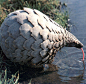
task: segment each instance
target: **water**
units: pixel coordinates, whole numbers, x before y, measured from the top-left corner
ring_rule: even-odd
[[[75,84],[86,84],[86,70],[83,65],[83,60],[82,62],[83,55],[81,50],[74,48],[69,48],[71,47],[67,48],[65,47],[59,52],[58,52],[53,63],[57,65],[59,68],[57,73],[58,73],[60,78],[63,83],[66,82],[74,84],[74,81],[76,81]],[[84,48],[85,55],[86,53],[86,27],[85,29],[86,25],[86,1],[84,0],[59,0],[62,2],[68,3],[67,4],[68,7],[67,7],[70,13],[71,24],[72,23],[76,26],[71,27],[71,31],[84,45],[83,50]],[[86,66],[86,56],[84,62],[85,68]],[[58,60],[60,61],[57,61]]]

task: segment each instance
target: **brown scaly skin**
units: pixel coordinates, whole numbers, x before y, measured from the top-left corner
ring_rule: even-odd
[[[13,62],[17,62],[22,65],[22,64],[26,64],[31,66],[32,65],[41,65],[47,63],[52,63],[54,57],[57,51],[58,51],[63,47],[65,46],[74,47],[80,48],[83,47],[83,44],[72,34],[63,28],[59,24],[55,22],[47,16],[39,11],[35,9],[25,8],[23,9],[25,10],[18,10],[11,13],[5,19],[0,28],[0,42],[1,47],[7,58],[8,58]]]
[[[66,32],[67,37],[65,38],[67,38],[66,41],[66,47],[71,47],[82,48],[83,46],[83,45],[74,35],[67,31]]]

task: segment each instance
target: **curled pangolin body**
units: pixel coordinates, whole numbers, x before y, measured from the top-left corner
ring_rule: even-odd
[[[74,43],[78,45],[82,45],[78,39],[73,35],[69,32],[61,27],[58,23],[55,22],[47,16],[39,11],[35,9],[25,8],[23,9],[25,10],[18,10],[11,13],[6,17],[2,25],[1,24],[0,33],[0,38],[1,44],[0,42],[1,47],[7,58],[8,58],[13,62],[19,62],[21,64],[31,64],[40,65],[44,63],[50,63],[52,62],[55,55],[58,50],[64,46],[70,43]]]

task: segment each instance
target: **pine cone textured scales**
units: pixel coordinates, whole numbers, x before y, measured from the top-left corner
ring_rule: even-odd
[[[39,11],[35,9],[25,8],[23,9],[25,10],[18,10],[11,13],[6,18],[1,26],[0,30],[1,34],[0,38],[1,42],[1,47],[3,51],[7,57],[8,58],[12,61],[15,62],[19,62],[21,64],[27,63],[28,64],[39,64],[39,65],[44,63],[48,63],[52,62],[53,58],[58,50],[66,44],[64,44],[66,41],[65,35],[66,37],[65,30],[60,25],[56,23],[47,16]]]

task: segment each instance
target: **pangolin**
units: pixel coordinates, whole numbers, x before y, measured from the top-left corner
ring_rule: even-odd
[[[32,9],[24,7],[24,9],[22,10],[18,10],[11,13],[7,15],[7,16],[2,24],[0,28],[0,45],[3,51],[7,58],[8,58],[13,62],[18,62],[20,64],[26,64],[31,66],[32,65],[41,65],[45,64],[52,63],[53,60],[57,51],[58,51],[63,47],[65,46],[70,47],[74,47],[79,48],[83,47],[83,45],[76,37],[61,26],[57,23],[51,19],[46,15],[39,11],[35,9]]]

